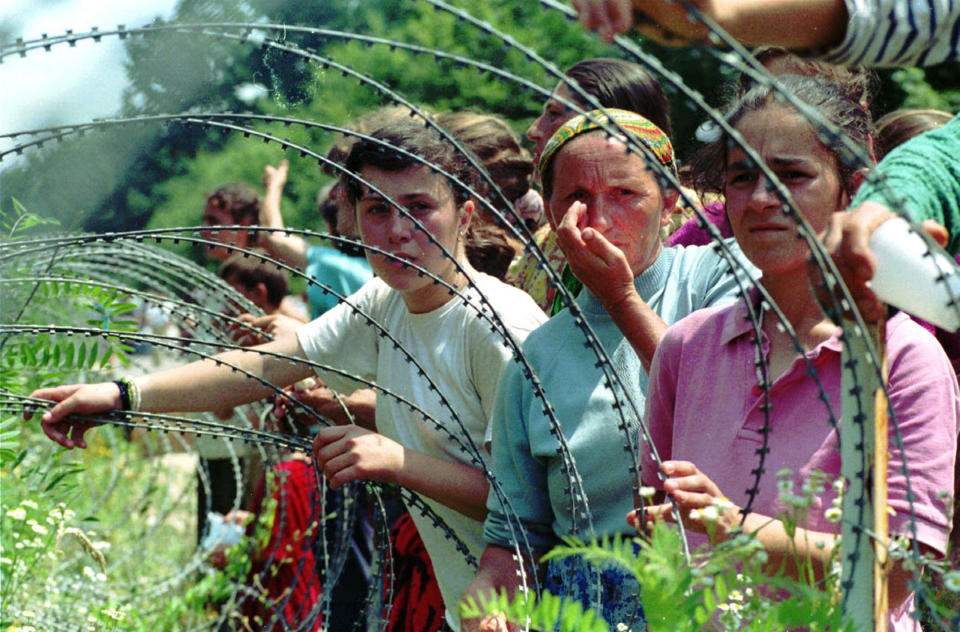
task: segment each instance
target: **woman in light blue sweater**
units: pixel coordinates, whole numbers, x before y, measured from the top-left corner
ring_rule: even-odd
[[[487,544],[477,577],[464,595],[478,596],[494,589],[517,590],[521,582],[514,557],[516,541],[525,556],[528,543],[533,564],[526,572],[537,572],[536,559],[567,536],[601,537],[630,531],[623,517],[635,506],[630,452],[643,410],[649,361],[663,331],[671,323],[700,308],[732,300],[738,285],[726,260],[709,247],[661,247],[660,233],[678,200],[677,190],[663,188],[646,161],[656,160],[661,170],[676,174],[672,146],[664,133],[643,117],[618,109],[575,117],[555,133],[545,148],[538,165],[546,201],[559,229],[558,238],[571,267],[586,287],[573,306],[562,311],[528,336],[523,349],[545,396],[541,400],[534,382],[514,363],[502,374],[491,423],[493,470],[509,502],[508,508],[491,495],[484,532]],[[626,575],[607,568],[601,574],[576,557],[548,564],[542,579],[548,589],[572,596],[601,612],[613,629],[621,623],[636,631],[645,628],[637,587]],[[584,320],[611,361],[603,367],[592,347],[585,345]],[[496,629],[496,621],[465,621],[467,630]],[[636,349],[622,335],[621,328],[639,332]],[[599,297],[621,297],[629,307],[603,303]],[[600,124],[630,135],[609,137]],[[611,365],[618,379],[611,379]]]

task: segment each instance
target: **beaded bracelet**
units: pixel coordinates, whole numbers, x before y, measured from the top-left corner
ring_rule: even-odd
[[[138,384],[132,379],[128,377],[124,377],[113,381],[120,391],[121,401],[121,409],[129,411],[139,411],[141,403],[141,392]]]
[[[136,381],[128,377],[122,378],[122,380],[127,384],[130,395],[130,402],[131,400],[130,410],[135,411],[139,411],[141,408],[141,403],[142,399],[141,394],[141,390]]]
[[[131,404],[128,384],[122,379],[117,380],[112,381],[118,388],[120,392],[121,404],[121,410],[130,410]]]

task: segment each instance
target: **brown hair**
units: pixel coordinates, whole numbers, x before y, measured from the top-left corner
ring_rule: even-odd
[[[466,235],[465,244],[466,255],[472,267],[477,270],[495,277],[501,280],[505,280],[509,268],[517,253],[507,236],[506,230],[500,227],[488,224],[488,225],[471,226]]]
[[[221,266],[219,273],[220,278],[228,282],[235,282],[249,290],[254,289],[258,283],[263,283],[267,290],[267,299],[270,304],[278,307],[288,292],[289,287],[287,275],[283,270],[268,264],[257,256],[253,256],[243,253],[236,253],[228,258]],[[267,256],[265,251],[257,249],[251,251],[258,255]]]
[[[256,225],[259,220],[260,199],[258,193],[246,184],[237,182],[221,186],[207,196],[206,202],[216,201],[217,205],[230,213],[234,223]]]
[[[765,67],[777,61],[784,67],[775,75],[797,75],[811,77],[819,77],[835,84],[845,93],[845,97],[866,107],[869,103],[872,89],[877,80],[875,73],[861,66],[842,66],[820,61],[803,58],[781,47],[765,46],[753,50],[754,57]],[[741,74],[738,81],[738,96],[742,96],[757,83],[746,74]]]
[[[881,159],[894,148],[914,137],[942,126],[952,119],[953,115],[944,111],[933,109],[900,109],[888,113],[876,121],[875,147],[877,154],[877,160]]]
[[[817,110],[819,117],[838,128],[842,136],[862,152],[869,154],[871,142],[870,137],[871,126],[869,113],[841,86],[817,76],[783,75],[779,81],[788,93]],[[726,182],[726,154],[734,141],[725,133],[720,138],[704,147],[694,159],[695,183],[701,194],[708,192],[722,192]],[[789,104],[779,100],[780,94],[767,84],[758,84],[727,106],[724,118],[729,126],[734,127],[745,114],[762,110],[770,104],[791,108]],[[837,141],[824,145],[836,159],[838,171],[845,192],[852,197],[855,190],[855,174],[862,167],[853,156],[848,156],[846,151]]]
[[[390,124],[370,134],[374,140],[360,139],[352,146],[345,165],[352,174],[359,174],[363,168],[369,166],[390,172],[402,171],[413,166],[439,169],[459,180],[460,184],[450,181],[446,182],[453,192],[456,203],[459,207],[472,197],[477,187],[478,175],[463,153],[456,148],[436,131],[417,123],[405,122]],[[347,198],[351,204],[356,204],[363,194],[364,184],[352,176],[346,183]]]
[[[576,63],[565,71],[566,76],[575,80],[580,87],[596,99],[602,107],[622,109],[642,115],[666,133],[667,137],[672,137],[672,128],[669,103],[659,81],[648,73],[638,64],[615,58],[591,58]],[[594,105],[584,104],[586,110],[594,110]]]
[[[522,145],[518,136],[500,116],[467,111],[441,113],[434,118],[437,125],[445,130],[455,139],[474,153],[502,194],[498,196],[484,180],[479,185],[478,194],[489,201],[496,209],[503,211],[507,206],[506,201],[513,201],[523,196],[529,190],[533,167],[531,154]],[[477,208],[486,224],[495,221],[481,206]]]
[[[354,119],[345,126],[350,130],[360,134],[369,135],[384,126],[405,121],[425,122],[423,118],[404,106],[384,106]],[[339,137],[325,155],[327,159],[341,165],[345,163],[352,147],[358,138],[352,135],[338,135]],[[326,165],[325,170],[332,175],[339,175],[339,173]]]

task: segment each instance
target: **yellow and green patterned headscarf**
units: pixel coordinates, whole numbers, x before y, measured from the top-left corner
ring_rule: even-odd
[[[571,140],[586,133],[599,129],[603,126],[621,130],[627,133],[631,139],[642,144],[656,157],[661,164],[677,176],[677,168],[671,141],[661,129],[644,117],[633,112],[617,109],[593,110],[575,117],[564,124],[548,140],[541,155],[537,168],[537,177],[540,178],[560,149]],[[626,142],[621,132],[612,136]]]

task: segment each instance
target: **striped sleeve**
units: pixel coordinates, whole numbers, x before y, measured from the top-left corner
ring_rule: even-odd
[[[835,48],[825,53],[822,57],[828,62],[845,65],[886,66],[928,66],[960,58],[960,0],[845,0],[848,14],[847,30],[843,41]]]

